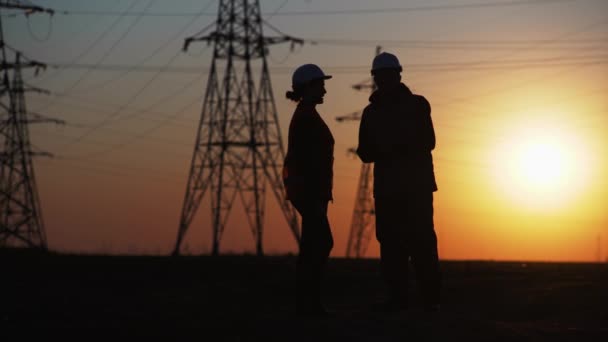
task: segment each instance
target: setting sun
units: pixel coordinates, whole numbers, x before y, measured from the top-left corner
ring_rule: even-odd
[[[568,203],[583,190],[589,177],[589,165],[588,150],[577,136],[558,127],[545,125],[533,125],[518,130],[499,147],[497,155],[499,160],[493,165],[497,166],[495,173],[500,187],[514,201],[527,207],[543,208],[548,209],[559,207]]]
[[[532,141],[523,143],[512,157],[513,159],[510,165],[512,168],[511,172],[517,183],[529,189],[533,189],[537,191],[557,191],[568,185],[568,175],[573,172],[573,156],[569,154],[567,150],[556,141]]]

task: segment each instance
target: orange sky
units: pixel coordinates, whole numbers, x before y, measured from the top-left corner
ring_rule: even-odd
[[[368,93],[352,90],[352,85],[369,78],[369,67],[377,43],[398,56],[404,66],[404,82],[430,101],[438,141],[434,156],[439,190],[435,196],[436,227],[442,259],[545,260],[594,261],[608,252],[608,215],[605,210],[608,197],[608,115],[607,83],[608,3],[598,0],[586,0],[508,5],[456,8],[471,1],[449,1],[452,8],[420,9],[426,6],[445,6],[443,1],[329,1],[260,1],[270,24],[291,35],[319,41],[290,51],[288,46],[273,46],[268,61],[284,141],[294,104],[283,97],[290,84],[290,73],[296,65],[313,62],[335,76],[327,82],[326,102],[318,108],[336,138],[334,203],[330,205],[329,214],[335,240],[334,257],[345,254],[361,161],[348,155],[346,149],[356,146],[357,122],[335,122],[334,117],[360,110],[366,105]],[[35,60],[65,66],[48,70],[36,78],[31,72],[25,76],[27,83],[50,90],[54,95],[28,94],[28,109],[68,121],[67,126],[39,125],[30,127],[35,147],[56,154],[56,159],[35,159],[36,174],[50,248],[58,251],[157,254],[169,253],[174,244],[210,58],[210,49],[199,43],[186,53],[179,52],[184,39],[212,22],[218,1],[178,1],[170,7],[159,1],[118,1],[100,4],[53,1],[54,8],[73,11],[73,15],[3,17],[7,42]],[[295,252],[296,245],[272,195],[268,191],[265,243],[266,253]],[[222,243],[222,252],[252,252],[255,246],[240,205],[235,204]],[[185,248],[190,253],[210,252],[209,203],[204,201],[186,237]],[[552,162],[562,171],[550,184],[548,179],[527,180],[544,164]],[[539,163],[525,154],[540,146],[556,159]],[[167,66],[165,72],[136,70],[130,66]],[[367,256],[378,256],[377,242],[371,241]],[[203,15],[154,16],[159,13],[199,13]],[[92,132],[76,144],[69,142],[88,131]],[[97,129],[93,129],[109,117],[118,118]],[[106,15],[88,15],[85,11],[111,12]],[[121,65],[121,70],[108,70],[108,65]],[[529,160],[527,166],[514,166],[521,160]],[[179,72],[179,66],[199,71]]]

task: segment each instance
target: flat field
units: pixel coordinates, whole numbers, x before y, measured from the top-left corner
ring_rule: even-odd
[[[43,332],[47,337],[77,335],[83,341],[131,338],[137,340],[156,338],[173,341],[490,341],[608,341],[608,264],[468,261],[442,261],[444,283],[442,309],[439,313],[427,313],[414,307],[407,312],[395,314],[376,313],[370,308],[384,297],[377,259],[330,259],[324,284],[324,301],[332,315],[322,319],[305,319],[294,315],[294,296],[295,256],[259,257],[252,256],[190,257],[108,256],[42,254],[23,251],[0,250],[0,262],[3,268],[1,284],[3,296],[0,307],[0,325],[4,336],[17,333],[21,336]],[[410,295],[415,298],[417,289],[413,285]]]

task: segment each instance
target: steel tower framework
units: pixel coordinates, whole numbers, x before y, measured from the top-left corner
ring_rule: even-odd
[[[362,163],[358,184],[357,191],[346,253],[346,257],[351,258],[351,257],[360,258],[365,255],[367,248],[375,230],[375,208],[373,196],[373,168],[371,163]],[[358,83],[352,87],[357,90],[369,89],[373,92],[377,88],[372,78],[371,83]],[[356,112],[349,115],[335,118],[339,121],[349,120],[358,121],[361,119],[361,113]],[[376,49],[376,56],[382,51],[379,45]],[[354,149],[349,150],[354,153]]]
[[[47,119],[38,114],[28,113],[26,109],[25,90],[41,91],[34,88],[25,88],[22,76],[22,68],[44,68],[44,64],[23,58],[20,52],[11,48],[6,44],[0,14],[1,76],[0,97],[0,247],[47,249],[47,242],[32,160],[35,155],[48,155],[48,153],[34,152],[31,147],[28,124],[39,122],[54,122],[61,123],[61,121]],[[0,8],[25,11],[29,13],[38,12],[53,12],[50,10],[35,6],[22,5],[16,1],[5,1],[0,3]],[[15,63],[9,63],[7,55],[11,51],[15,56]]]
[[[363,163],[361,167],[357,194],[354,208],[346,254],[347,257],[362,258],[365,254],[370,240],[374,232],[375,224],[375,209],[373,195],[373,172],[371,163]]]
[[[288,36],[264,37],[262,30],[264,21],[261,17],[259,0],[220,0],[217,20],[214,32],[204,35],[204,30],[195,36],[186,39],[184,49],[193,41],[205,41],[213,46],[213,54],[187,185],[178,231],[178,235],[173,254],[179,254],[182,241],[205,195],[209,195],[211,204],[212,244],[212,255],[218,255],[220,251],[220,241],[237,194],[245,210],[248,222],[254,237],[257,255],[263,255],[263,242],[266,187],[269,186],[279,204],[295,239],[299,242],[299,227],[295,210],[286,200],[280,169],[284,159],[284,151],[266,58],[268,45],[283,42],[301,43],[301,41]]]

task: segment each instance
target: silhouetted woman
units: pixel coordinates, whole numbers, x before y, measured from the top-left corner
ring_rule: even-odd
[[[322,103],[325,92],[324,81],[332,76],[325,75],[319,67],[313,64],[305,64],[295,70],[292,77],[292,90],[286,93],[287,98],[299,103],[289,125],[288,148],[283,170],[283,176],[288,198],[302,217],[302,231],[297,262],[297,313],[304,315],[322,315],[327,314],[321,302],[321,283],[323,272],[333,245],[333,239],[327,216],[327,206],[332,197],[333,160],[334,140],[330,130],[316,110],[316,105]]]

